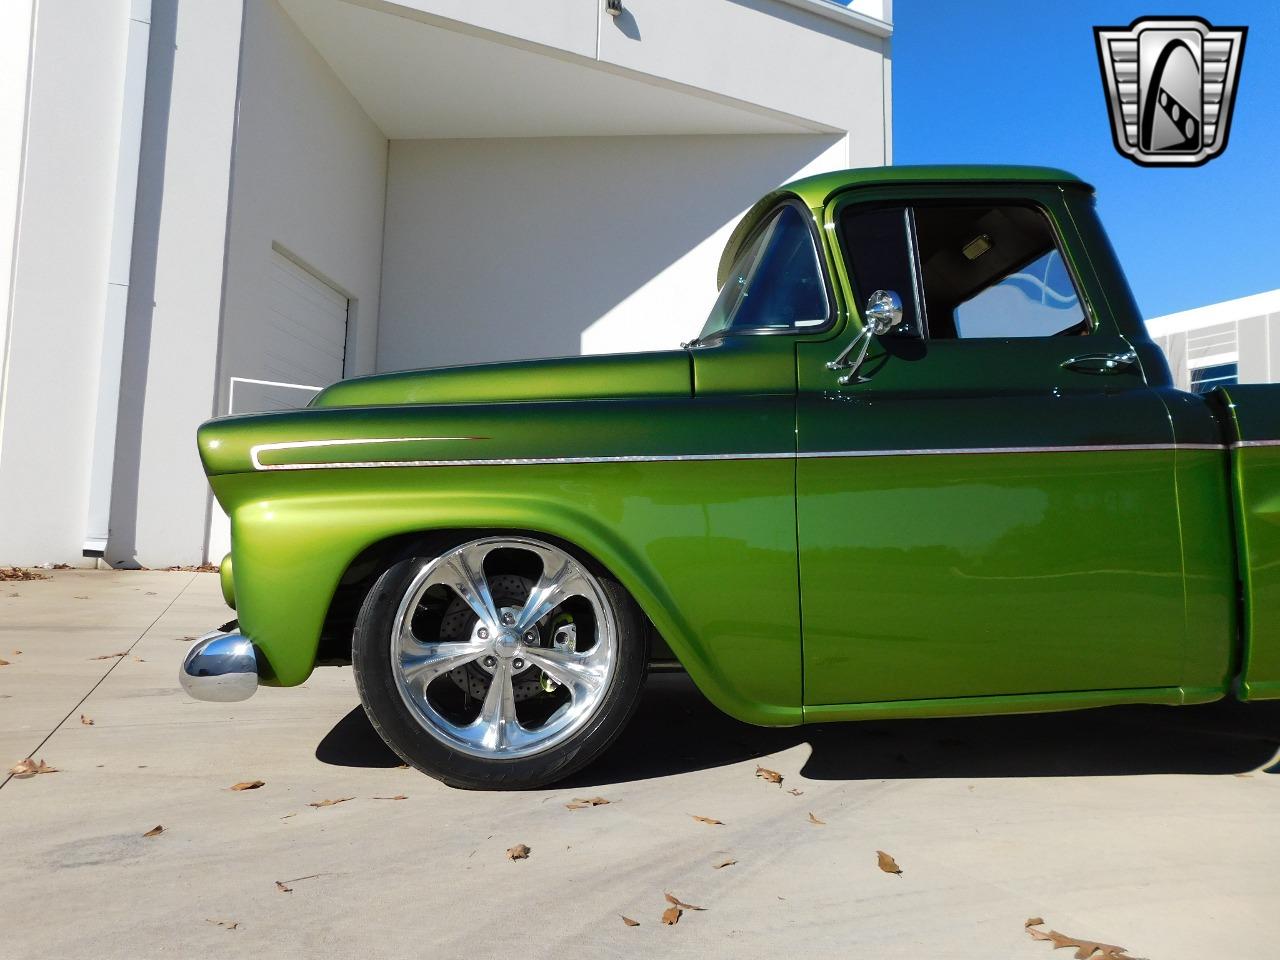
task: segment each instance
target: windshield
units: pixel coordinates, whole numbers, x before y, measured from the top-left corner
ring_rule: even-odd
[[[823,277],[812,235],[803,215],[793,204],[781,208],[742,251],[722,289],[699,336],[702,340],[719,333],[762,328],[806,328],[824,324],[830,314]]]

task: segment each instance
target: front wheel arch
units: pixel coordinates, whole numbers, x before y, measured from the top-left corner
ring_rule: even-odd
[[[331,600],[323,623],[316,659],[317,665],[349,664],[350,660],[351,638],[357,615],[369,592],[382,574],[397,563],[413,557],[434,556],[470,539],[489,536],[522,536],[538,538],[572,553],[598,576],[604,576],[623,585],[641,607],[649,634],[650,661],[661,663],[675,661],[683,666],[683,660],[671,648],[635,594],[616,573],[589,551],[566,539],[543,531],[502,527],[454,528],[421,530],[389,536],[370,545],[353,558],[343,573]]]

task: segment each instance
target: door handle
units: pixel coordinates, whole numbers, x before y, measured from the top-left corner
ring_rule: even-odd
[[[1121,353],[1103,353],[1083,355],[1066,360],[1061,365],[1062,369],[1080,373],[1095,375],[1110,375],[1128,371],[1137,365],[1138,357],[1134,350]]]

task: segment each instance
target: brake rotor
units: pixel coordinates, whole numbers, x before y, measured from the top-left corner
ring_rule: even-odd
[[[494,603],[499,610],[515,612],[524,606],[533,585],[527,578],[512,574],[503,574],[489,577],[489,587]],[[440,641],[460,641],[468,639],[478,619],[471,607],[460,597],[455,596],[446,609],[441,621]],[[477,660],[453,669],[445,674],[457,687],[476,700],[484,701],[492,675]],[[544,692],[539,683],[542,673],[536,668],[530,667],[511,679],[515,701],[521,702]]]

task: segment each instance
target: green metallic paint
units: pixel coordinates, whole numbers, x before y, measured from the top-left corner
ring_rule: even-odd
[[[880,337],[862,369],[867,381],[842,386],[822,362],[832,357],[832,344],[798,344],[798,452],[1119,446],[1118,450],[800,459],[797,468],[798,535],[804,615],[805,705],[1175,686],[1181,682],[1187,642],[1172,433],[1166,410],[1139,370],[1103,377],[1071,372],[1061,364],[1082,352],[1125,353],[1130,347],[1098,283],[1057,184],[920,185],[909,196],[913,204],[984,198],[1037,203],[1051,220],[1095,327],[1089,337],[926,341]],[[847,205],[902,200],[902,192],[877,186],[837,194],[824,220],[834,225]],[[852,289],[847,270],[839,270],[841,288]],[[850,291],[855,303],[869,291]]]
[[[791,398],[765,396],[661,400],[472,404],[308,410],[213,421],[201,428],[198,441],[215,493],[232,518],[235,585],[241,627],[262,650],[272,683],[300,684],[310,672],[330,597],[351,561],[365,548],[391,536],[417,531],[510,529],[555,536],[577,545],[606,566],[630,590],[703,690],[728,712],[761,724],[800,722],[799,634],[794,546],[794,416]],[[398,452],[422,459],[544,456],[782,453],[781,459],[324,469],[326,458],[386,457],[385,445],[292,447],[262,455],[263,464],[320,465],[310,470],[252,470],[250,451],[257,444],[335,439],[477,435],[485,440],[420,441]]]
[[[228,607],[234,610],[236,606],[234,587],[234,578],[232,554],[228,553],[223,557],[218,570],[221,593]]]
[[[1273,385],[1234,385],[1215,391],[1210,398],[1231,431],[1232,448],[1230,481],[1238,550],[1241,590],[1242,645],[1240,671],[1240,696],[1246,700],[1280,698],[1280,488],[1280,388]]]
[[[1127,704],[1186,705],[1216,701],[1223,696],[1220,688],[1164,687],[944,698],[804,706],[805,723],[878,719],[902,719],[932,717],[966,717],[1005,714],[1022,714],[1065,711]]]
[[[344,407],[382,405],[519,401],[670,397],[690,396],[690,372],[688,354],[682,350],[640,354],[570,357],[529,361],[519,361],[390,373],[341,381],[326,388],[313,399],[310,407]]]
[[[721,264],[725,270],[754,226],[778,203],[800,201],[812,213],[833,300],[830,326],[793,335],[729,336],[682,352],[521,362],[382,375],[334,384],[302,411],[224,418],[201,427],[198,446],[216,496],[232,517],[234,565],[226,563],[243,630],[259,647],[267,683],[298,685],[310,674],[330,599],[354,559],[387,538],[445,530],[458,539],[500,529],[565,539],[605,566],[628,588],[701,689],[726,713],[771,726],[830,719],[1054,710],[1126,702],[1199,703],[1222,695],[1233,673],[1235,584],[1222,423],[1235,420],[1170,387],[1167,366],[1146,332],[1093,208],[1089,188],[1062,171],[1039,168],[945,167],[844,171],[791,183],[757,203],[734,231]],[[1051,217],[1096,329],[1066,345],[1139,352],[1138,370],[1102,379],[1062,371],[1063,341],[873,341],[867,382],[840,387],[824,364],[848,344],[862,323],[834,228],[842,204],[889,199],[911,202],[996,196],[1038,203]],[[1280,609],[1279,447],[1238,450],[1231,479],[1241,510],[1249,636],[1276,635],[1266,611]],[[1246,696],[1280,695],[1280,643],[1249,645]],[[1280,397],[1264,391],[1246,394],[1264,420],[1243,419],[1260,437],[1280,437]],[[863,456],[866,452],[1137,445],[1148,449]]]
[[[274,684],[301,684],[311,671],[327,604],[347,566],[366,547],[392,536],[418,530],[514,530],[565,538],[606,566],[635,597],[702,690],[725,711],[756,723],[778,725],[801,722],[794,538],[793,464],[789,459],[505,467],[339,470],[220,475],[212,479],[216,493],[231,514],[240,628],[257,643]]]

